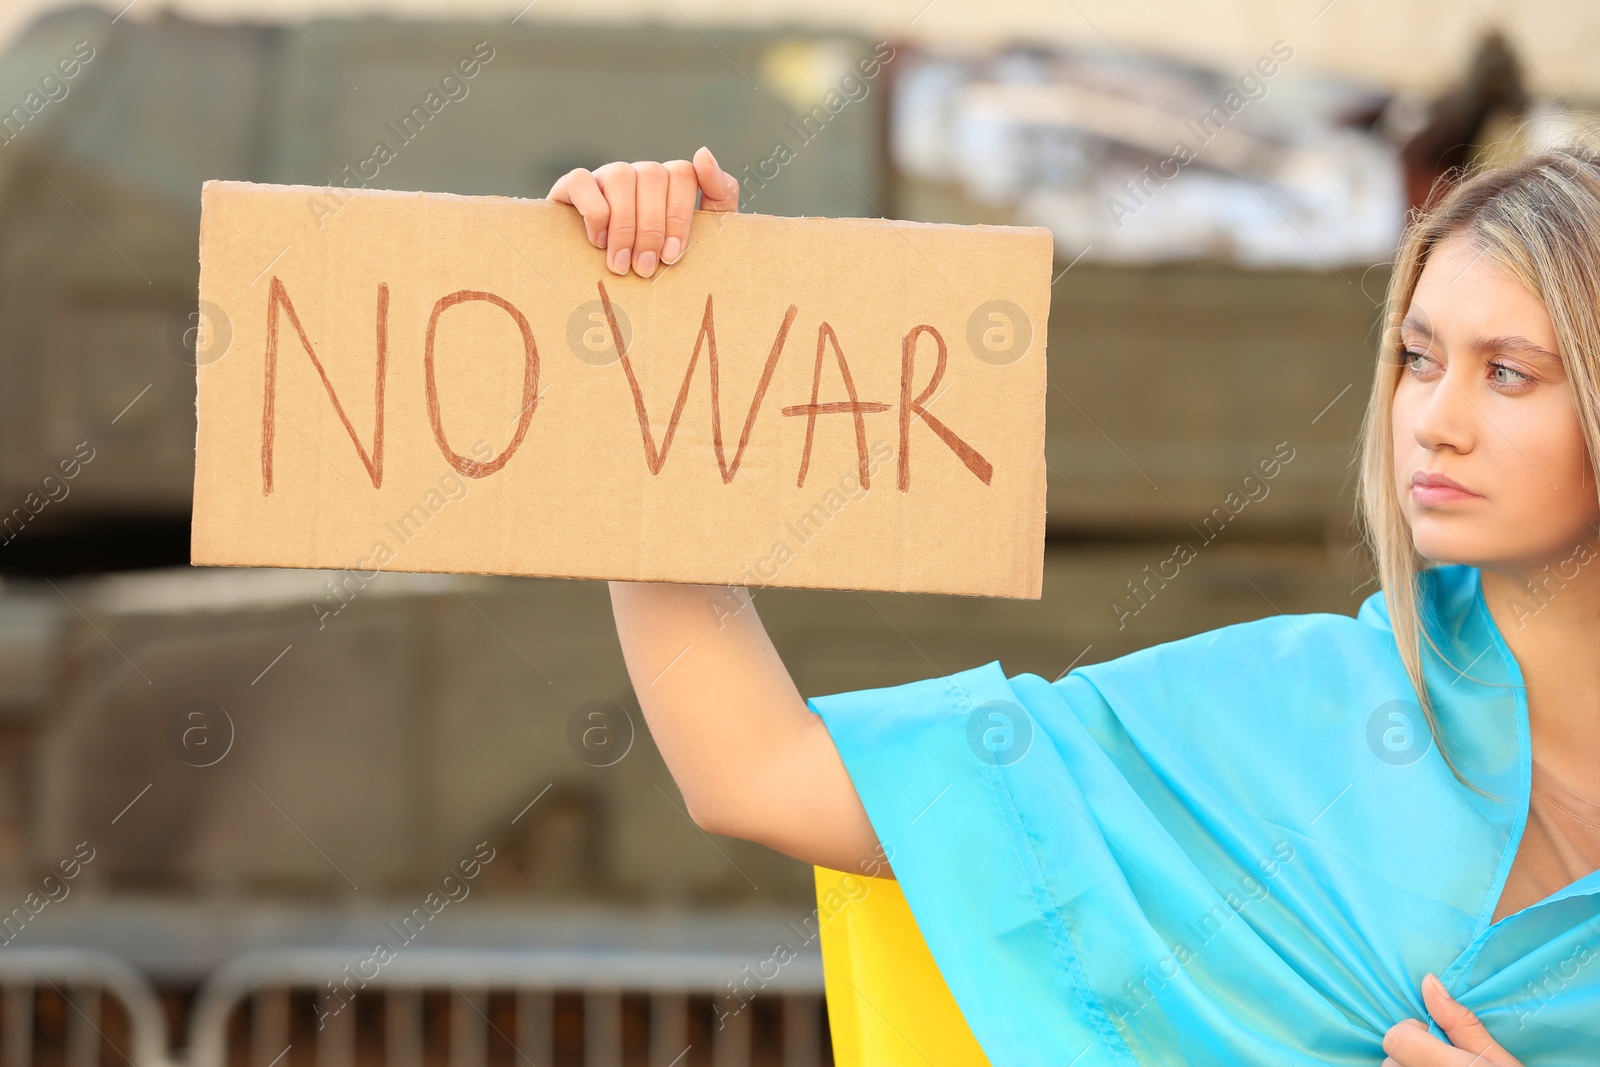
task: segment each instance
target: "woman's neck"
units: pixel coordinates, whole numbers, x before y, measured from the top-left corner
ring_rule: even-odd
[[[1589,545],[1570,558],[1538,569],[1489,567],[1480,570],[1485,602],[1497,626],[1518,663],[1526,685],[1534,759],[1558,779],[1583,796],[1600,801],[1600,654],[1600,551]]]

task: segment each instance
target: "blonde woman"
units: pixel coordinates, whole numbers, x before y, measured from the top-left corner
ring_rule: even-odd
[[[723,587],[611,583],[616,624],[642,711],[696,822],[708,831],[754,840],[809,863],[897,878],[932,954],[978,1041],[993,1064],[1360,1065],[1546,1067],[1600,1063],[1600,571],[1600,502],[1593,459],[1600,444],[1600,159],[1573,148],[1467,178],[1408,230],[1396,263],[1361,446],[1362,516],[1382,584],[1356,615],[1272,615],[1073,670],[1054,683],[987,665],[890,688],[803,699],[749,603],[730,616]],[[693,209],[736,211],[739,187],[704,148],[690,162],[611,164],[563,176],[549,196],[575,206],[612,271],[647,276],[687,255]]]

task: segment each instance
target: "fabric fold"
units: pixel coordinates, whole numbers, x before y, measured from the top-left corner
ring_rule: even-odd
[[[1282,615],[1215,630],[1074,670],[1053,684],[1031,673],[1008,677],[998,661],[905,685],[811,698],[842,755],[930,951],[979,1043],[993,1063],[1307,1065],[1370,1066],[1383,1058],[1382,1033],[1404,1017],[1426,1018],[1419,981],[1431,969],[1528,1065],[1596,1063],[1600,1042],[1600,964],[1576,969],[1531,1012],[1512,986],[1536,959],[1567,958],[1598,939],[1597,881],[1532,919],[1533,908],[1488,929],[1482,922],[1518,821],[1515,770],[1527,718],[1510,655],[1479,655],[1498,641],[1470,567],[1425,572],[1424,592],[1453,644],[1425,668],[1446,694],[1440,713],[1466,762],[1512,793],[1503,804],[1486,803],[1456,782],[1429,738],[1376,593],[1358,615]],[[1456,673],[1477,656],[1470,679]]]

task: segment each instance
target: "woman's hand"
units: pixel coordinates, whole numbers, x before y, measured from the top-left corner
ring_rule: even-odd
[[[1421,990],[1430,1015],[1451,1039],[1449,1044],[1431,1035],[1424,1023],[1416,1019],[1404,1020],[1387,1031],[1382,1046],[1387,1055],[1381,1067],[1522,1067],[1522,1063],[1495,1041],[1475,1015],[1448,994],[1440,981],[1430,973],[1423,981]]]
[[[698,194],[703,210],[738,211],[738,180],[721,169],[708,147],[697,150],[692,161],[609,163],[593,171],[578,167],[559,178],[548,193],[548,199],[576,206],[583,219],[588,238],[595,246],[606,250],[607,267],[620,276],[632,270],[641,277],[650,277],[660,264],[672,265],[686,252],[692,214]]]

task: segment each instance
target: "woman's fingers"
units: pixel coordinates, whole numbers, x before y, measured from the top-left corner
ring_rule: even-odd
[[[1430,1015],[1444,1031],[1454,1047],[1483,1057],[1483,1062],[1497,1067],[1522,1067],[1490,1034],[1485,1026],[1472,1011],[1451,997],[1440,980],[1430,972],[1422,981],[1421,990]]]
[[[633,269],[640,277],[650,277],[659,263],[666,232],[666,215],[669,178],[667,168],[659,162],[637,162],[632,165],[636,175],[635,192],[635,234],[632,257]]]
[[[585,168],[577,168],[560,177],[550,190],[547,199],[571,205],[577,209],[584,223],[587,237],[598,248],[605,249],[610,215],[609,205],[593,174]]]
[[[674,160],[665,164],[668,176],[665,218],[665,236],[662,247],[661,262],[669,266],[678,260],[686,249],[699,183],[694,165],[687,160]]]
[[[1387,1057],[1383,1062],[1386,1067],[1523,1067],[1522,1063],[1490,1038],[1486,1047],[1478,1047],[1476,1043],[1466,1045],[1444,1041],[1434,1037],[1422,1020],[1412,1018],[1397,1023],[1387,1031],[1381,1045]]]
[[[1387,1031],[1382,1042],[1382,1047],[1388,1058],[1399,1067],[1458,1067],[1472,1058],[1468,1055],[1452,1048],[1433,1036],[1420,1020],[1408,1019],[1396,1024]]]
[[[572,205],[579,210],[590,242],[606,250],[607,267],[615,274],[635,273],[650,278],[660,266],[676,263],[686,251],[697,195],[703,210],[737,212],[740,187],[736,178],[722,170],[709,149],[702,146],[691,161],[609,163],[593,171],[578,167],[562,176],[552,187],[547,199]]]
[[[714,156],[708,148],[702,147],[694,155],[693,163],[702,193],[701,209],[713,211],[737,211],[739,188],[737,179],[720,168]]]
[[[607,267],[617,274],[625,275],[629,272],[636,232],[635,203],[637,175],[633,167],[626,162],[613,162],[605,165],[594,172],[595,178],[609,205],[610,219],[607,229],[606,245]]]

